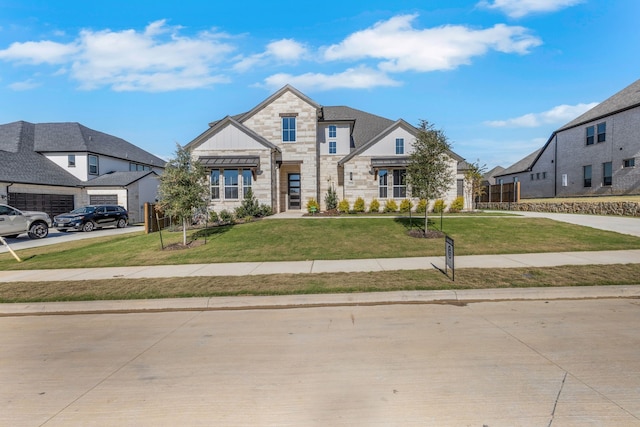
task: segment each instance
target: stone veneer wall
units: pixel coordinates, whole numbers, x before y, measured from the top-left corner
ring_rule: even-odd
[[[477,204],[477,209],[499,210],[522,211],[561,213],[604,215],[610,215],[640,217],[640,202],[543,202],[535,203],[519,202],[517,203],[481,203]]]

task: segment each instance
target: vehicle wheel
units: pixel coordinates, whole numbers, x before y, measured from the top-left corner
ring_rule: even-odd
[[[41,222],[37,222],[32,224],[28,232],[29,237],[32,239],[39,239],[44,238],[48,236],[48,227],[45,223]]]
[[[122,218],[118,220],[117,224],[117,228],[122,228],[126,227],[127,224],[125,219]]]
[[[18,237],[17,233],[16,235],[11,235],[3,236],[7,238],[11,238],[13,239]]]
[[[90,232],[94,230],[95,226],[93,222],[89,221],[82,226],[82,230],[85,232]]]

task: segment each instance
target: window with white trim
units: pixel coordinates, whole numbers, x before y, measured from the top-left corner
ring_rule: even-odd
[[[402,138],[396,138],[395,143],[395,153],[398,154],[404,154],[404,139]]]
[[[249,169],[243,169],[242,173],[243,183],[243,197],[244,195],[245,197],[249,190],[251,190],[252,184],[252,171]]]
[[[378,178],[379,192],[379,197],[385,199],[387,198],[388,194],[388,173],[386,169],[380,169],[378,172],[379,180]]]
[[[94,155],[88,155],[88,173],[91,175],[98,175],[99,173],[99,161],[98,156]]]
[[[213,169],[210,174],[211,192],[211,198],[214,200],[220,199],[220,170],[218,169]]]
[[[336,141],[330,141],[329,144],[329,154],[336,154],[337,150],[337,145]]]
[[[296,142],[296,117],[290,116],[282,117],[282,138],[283,142]]]
[[[398,169],[393,171],[393,198],[402,198],[406,197],[406,170],[402,169]]]
[[[224,178],[224,199],[239,199],[239,194],[238,190],[239,184],[238,180],[239,176],[237,169],[232,169],[228,170],[224,170],[223,174]]]
[[[334,125],[330,125],[328,130],[329,136],[329,138],[336,138],[337,136],[337,127]]]

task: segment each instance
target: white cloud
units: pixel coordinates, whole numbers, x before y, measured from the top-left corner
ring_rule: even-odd
[[[92,89],[107,86],[117,91],[162,91],[195,88],[228,81],[226,77],[218,76],[214,71],[214,65],[222,61],[234,48],[230,45],[219,41],[220,36],[204,32],[194,37],[183,37],[178,34],[180,27],[169,27],[163,19],[149,24],[142,33],[134,30],[115,31],[107,30],[98,31],[82,30],[78,39],[67,45],[50,41],[15,43],[5,50],[0,51],[0,59],[22,63],[40,64],[45,63],[65,66],[70,68],[70,76],[79,82],[82,89]]]
[[[28,79],[28,80],[20,82],[16,82],[9,85],[8,87],[13,90],[16,91],[25,91],[30,90],[36,88],[40,86],[40,83],[37,82],[31,79]]]
[[[485,122],[486,125],[493,127],[537,127],[550,124],[563,124],[569,122],[597,105],[597,101],[588,104],[582,103],[573,106],[564,104],[552,108],[552,109],[539,113],[530,113],[517,117],[505,120],[489,121]]]
[[[247,71],[255,67],[263,66],[273,61],[280,63],[292,64],[304,58],[308,55],[308,50],[303,44],[299,43],[292,39],[283,39],[268,44],[266,48],[265,52],[242,58],[239,62],[234,65],[234,70],[241,72]]]
[[[583,2],[585,0],[493,0],[492,2],[488,0],[483,0],[476,5],[478,6],[490,9],[497,9],[503,12],[513,18],[519,18],[533,13],[552,12],[565,8],[570,7]]]
[[[378,22],[372,27],[352,34],[340,43],[327,47],[324,53],[325,60],[356,60],[364,58],[375,58],[383,61],[378,66],[383,70],[393,72],[416,71],[423,72],[453,69],[461,65],[470,63],[473,57],[483,55],[492,50],[507,53],[527,54],[530,50],[542,43],[540,39],[529,34],[526,28],[499,24],[487,29],[475,29],[458,25],[450,25],[428,29],[416,29],[411,25],[417,15],[398,15],[386,21]]]
[[[311,89],[320,90],[345,89],[360,89],[381,86],[399,86],[400,83],[388,77],[385,73],[362,66],[362,67],[348,69],[344,72],[330,75],[319,73],[308,73],[296,76],[283,73],[273,75],[265,79],[265,86],[272,88],[279,88],[287,84],[290,84],[301,90]]]
[[[13,43],[6,49],[0,51],[0,59],[17,62],[37,65],[45,63],[48,64],[59,64],[67,62],[74,54],[78,52],[79,48],[75,43],[68,44],[64,44],[51,41],[45,41],[19,43],[17,42]]]

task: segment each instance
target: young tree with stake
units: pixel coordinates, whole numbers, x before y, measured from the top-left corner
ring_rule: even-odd
[[[435,129],[434,125],[425,120],[421,119],[407,169],[407,180],[410,187],[412,196],[426,200],[428,205],[429,201],[443,196],[454,180],[454,175],[450,166],[450,143],[442,130]],[[428,209],[425,209],[425,236],[427,235],[428,225]]]
[[[167,215],[178,218],[183,223],[183,244],[187,245],[187,226],[192,217],[194,211],[206,208],[209,200],[209,185],[205,168],[199,161],[192,159],[190,151],[177,144],[175,157],[168,162],[163,173],[160,177],[160,183],[158,191],[158,208]]]

